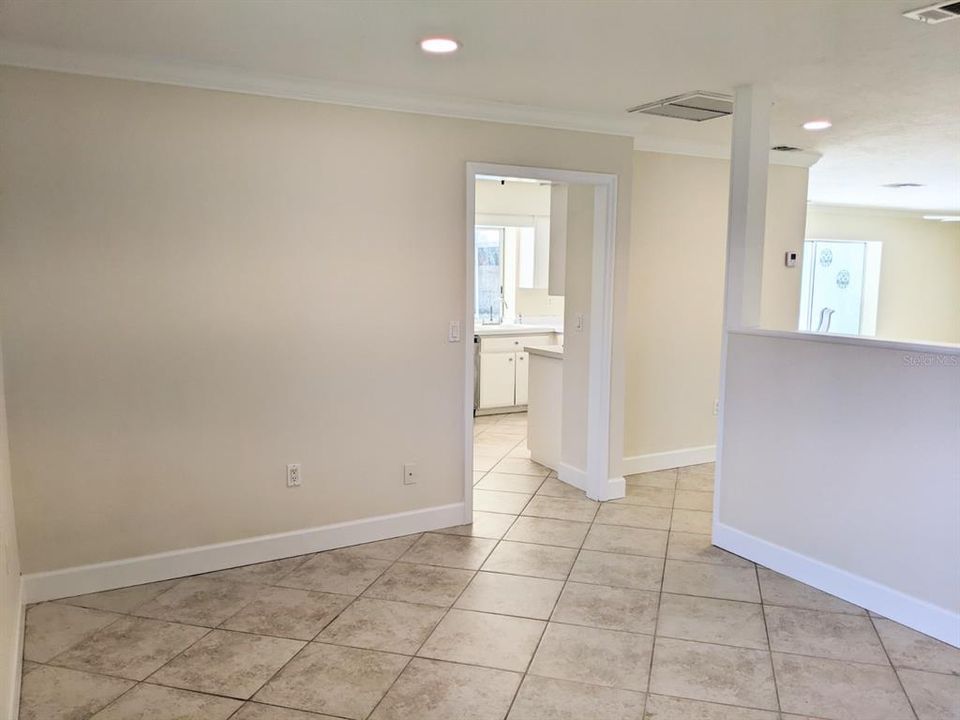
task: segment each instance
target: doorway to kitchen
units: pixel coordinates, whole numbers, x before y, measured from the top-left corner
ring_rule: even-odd
[[[613,274],[617,180],[615,175],[477,163],[467,163],[465,350],[464,435],[466,523],[473,521],[473,511],[515,514],[548,475],[595,499],[605,500],[623,496],[623,479],[611,473],[611,391],[613,324]]]

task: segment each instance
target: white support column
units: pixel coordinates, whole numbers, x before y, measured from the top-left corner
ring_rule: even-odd
[[[741,86],[735,90],[728,214],[727,256],[725,275],[724,320],[721,347],[718,418],[713,519],[714,539],[718,525],[722,524],[721,509],[724,492],[724,426],[726,406],[727,350],[729,332],[738,328],[759,326],[761,319],[761,296],[769,155],[769,120],[772,101],[769,88],[761,86]]]
[[[615,240],[617,188],[616,178],[611,178],[608,183],[596,185],[594,193],[594,224],[592,262],[589,338],[589,358],[586,485],[585,492],[590,499],[605,501],[625,497],[625,482],[622,476],[614,477],[610,460],[611,438],[611,413]]]
[[[759,326],[761,317],[761,294],[768,166],[769,162],[769,123],[771,104],[770,87],[752,85],[738,87],[735,92],[729,196],[725,305],[725,329]]]

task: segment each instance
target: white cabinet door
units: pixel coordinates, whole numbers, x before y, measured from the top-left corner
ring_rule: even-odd
[[[515,404],[519,406],[528,404],[528,378],[529,356],[526,352],[516,352],[515,391]]]
[[[513,406],[515,397],[516,364],[515,353],[488,353],[480,352],[480,396],[479,407],[482,409]]]

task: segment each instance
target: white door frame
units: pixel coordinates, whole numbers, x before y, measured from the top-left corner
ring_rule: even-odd
[[[473,162],[467,162],[466,167],[466,214],[465,221],[466,255],[465,269],[466,289],[463,317],[464,362],[466,382],[464,389],[464,493],[465,523],[472,522],[473,494],[473,411],[475,372],[474,361],[474,317],[475,191],[477,175],[518,177],[572,184],[590,185],[595,188],[595,204],[591,283],[591,305],[586,321],[589,334],[589,349],[586,480],[584,490],[592,499],[607,500],[624,496],[623,476],[614,476],[611,466],[611,413],[614,286],[614,268],[616,243],[617,175],[611,174]]]

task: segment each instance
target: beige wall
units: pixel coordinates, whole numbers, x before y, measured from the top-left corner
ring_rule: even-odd
[[[19,645],[21,597],[20,570],[16,526],[14,516],[8,445],[7,421],[5,413],[2,351],[0,351],[0,717],[13,705],[20,659],[18,655]]]
[[[809,206],[806,238],[848,240],[881,241],[882,247],[879,297],[877,313],[877,338],[917,340],[960,344],[960,223],[944,223],[925,220],[921,217],[867,209]]]
[[[464,317],[465,163],[470,160],[615,173],[620,177],[618,254],[627,255],[632,146],[626,138],[342,107],[115,80],[4,69],[0,99],[0,180],[0,298],[7,369],[11,456],[23,568],[34,572],[297,529],[462,501],[464,346],[446,342],[448,321]],[[303,463],[303,487],[285,488],[285,463]],[[420,478],[412,487],[401,483],[401,463],[417,462]]]
[[[624,454],[627,458],[713,445],[716,440],[716,416],[712,413],[718,391],[729,174],[728,160],[639,152],[634,155],[631,233],[628,328],[626,335],[626,397]],[[763,293],[763,320],[766,327],[795,329],[799,300],[800,267],[785,269],[782,256],[786,249],[802,250],[807,174],[804,168],[771,165],[769,175]]]

